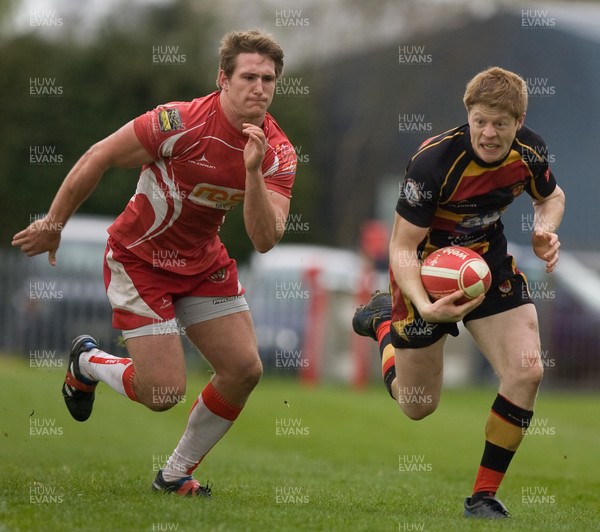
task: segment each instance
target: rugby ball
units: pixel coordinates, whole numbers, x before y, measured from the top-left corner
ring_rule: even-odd
[[[489,289],[491,282],[491,273],[487,264],[479,254],[471,249],[459,246],[449,246],[437,250],[428,255],[421,265],[421,279],[426,290],[434,301],[460,290],[464,290],[465,296],[456,303],[463,303],[475,298]]]

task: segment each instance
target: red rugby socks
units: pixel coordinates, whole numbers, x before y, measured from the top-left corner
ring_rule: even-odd
[[[184,434],[163,469],[163,477],[168,483],[192,474],[204,457],[229,429],[242,410],[242,406],[233,405],[226,400],[213,385],[210,381],[203,390],[192,407]]]

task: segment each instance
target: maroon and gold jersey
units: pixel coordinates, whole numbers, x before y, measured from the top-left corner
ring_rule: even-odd
[[[422,257],[441,247],[456,245],[468,247],[480,253],[494,273],[507,261],[507,241],[504,235],[501,217],[506,208],[525,190],[534,199],[543,199],[554,191],[556,183],[547,161],[547,148],[541,137],[532,130],[524,126],[519,130],[507,156],[499,162],[487,163],[478,158],[472,149],[468,125],[463,125],[425,141],[409,162],[396,209],[397,213],[412,224],[429,229],[427,236],[418,247]],[[505,271],[500,277],[508,276],[513,272]]]
[[[209,274],[228,262],[228,255],[218,236],[219,227],[228,211],[243,201],[246,175],[243,153],[248,137],[235,129],[224,116],[217,92],[189,102],[175,102],[163,105],[134,119],[134,128],[138,139],[155,161],[142,167],[136,191],[123,212],[109,229],[110,235],[121,245],[149,264],[155,263],[155,257],[169,256],[177,260],[161,261],[163,268],[184,275]],[[267,113],[263,126],[268,145],[262,166],[262,171],[266,188],[290,198],[296,167],[295,149],[273,118]]]

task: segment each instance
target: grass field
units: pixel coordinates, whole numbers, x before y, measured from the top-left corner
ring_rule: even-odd
[[[461,504],[470,491],[483,446],[482,430],[495,390],[445,390],[438,412],[421,422],[412,422],[402,416],[381,385],[357,394],[344,387],[304,388],[292,380],[263,379],[235,426],[204,461],[196,477],[213,484],[213,499],[188,499],[151,493],[150,482],[180,437],[194,393],[202,387],[209,374],[197,370],[188,379],[188,402],[164,413],[152,413],[100,385],[93,417],[85,424],[71,420],[59,393],[64,368],[35,369],[23,362],[0,357],[0,491],[0,531],[238,531],[300,530],[304,531],[515,530],[600,530],[598,458],[600,396],[542,391],[537,407],[533,434],[527,436],[498,494],[514,516],[506,522],[486,522],[463,519]]]

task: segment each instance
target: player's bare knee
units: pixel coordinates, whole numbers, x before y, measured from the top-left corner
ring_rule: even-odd
[[[259,382],[262,376],[263,372],[263,368],[262,363],[258,357],[257,358],[243,365],[240,369],[237,377],[242,385],[249,388],[253,389]]]
[[[516,367],[504,378],[505,382],[508,380],[507,384],[514,388],[517,388],[522,390],[529,389],[533,392],[537,391],[543,378],[544,368],[539,353],[537,356],[533,356],[523,359],[523,363],[520,367]]]
[[[147,403],[144,405],[154,412],[163,412],[169,410],[174,407],[177,403],[176,401],[172,401],[168,400],[168,401],[152,403]]]
[[[146,388],[146,393],[140,399],[150,410],[158,412],[169,410],[179,403],[185,400],[185,382],[169,381],[163,381]]]
[[[145,404],[151,411],[159,412],[168,410],[172,408],[181,402],[185,400],[184,394],[176,393],[161,393],[153,394],[150,400],[145,402]]]
[[[417,395],[414,394],[410,395],[399,395],[397,401],[399,406],[402,411],[409,419],[417,421],[423,419],[433,413],[437,409],[438,401],[431,394],[423,394]]]
[[[263,373],[262,363],[257,354],[255,357],[249,357],[233,366],[222,367],[217,373],[222,381],[225,381],[236,387],[242,387],[251,390],[257,385],[261,378]]]
[[[540,359],[539,363],[529,368],[526,372],[525,377],[527,384],[537,390],[542,381],[544,373],[544,367]]]
[[[418,421],[424,419],[435,411],[437,407],[407,407],[400,405],[400,407],[404,414],[410,419],[414,421]]]

